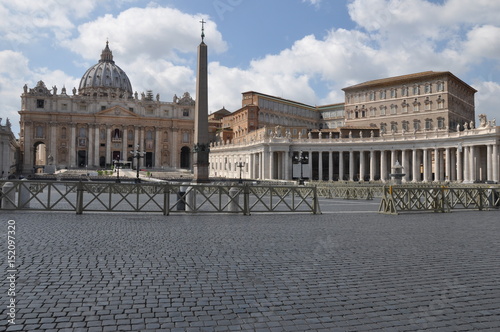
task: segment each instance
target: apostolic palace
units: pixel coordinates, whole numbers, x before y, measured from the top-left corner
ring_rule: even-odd
[[[344,88],[345,102],[321,106],[314,106],[253,91],[243,92],[241,108],[232,112],[224,108],[209,115],[210,138],[209,173],[211,178],[239,178],[257,180],[288,180],[300,178],[329,181],[388,181],[395,165],[401,165],[405,182],[455,181],[460,182],[499,182],[499,151],[500,131],[494,120],[480,114],[476,120],[474,98],[476,90],[451,73],[429,71],[395,77],[373,80]],[[114,61],[112,53],[107,42],[99,61],[83,74],[78,88],[48,88],[42,80],[32,87],[25,86],[21,96],[20,125],[20,171],[26,174],[46,171],[50,166],[56,169],[93,169],[110,167],[115,161],[152,170],[174,168],[192,169],[195,102],[188,92],[167,102],[151,91],[135,92],[127,75]],[[144,152],[144,158],[133,159],[132,150]]]

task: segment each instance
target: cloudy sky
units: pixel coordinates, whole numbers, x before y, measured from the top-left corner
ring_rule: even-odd
[[[168,101],[186,91],[195,96],[196,51],[200,41],[201,19],[206,20],[205,41],[209,48],[209,107],[211,113],[223,107],[233,111],[241,106],[241,92],[252,90],[314,105],[343,102],[342,88],[369,80],[430,70],[450,71],[479,91],[476,95],[476,114],[485,113],[489,118],[500,117],[500,1],[496,0],[164,0],[153,1],[133,0],[11,0],[0,2],[0,118],[10,118],[15,134],[19,132],[20,97],[24,83],[32,88],[41,79],[50,88],[55,85],[60,89],[64,86],[69,90],[78,85],[83,72],[98,61],[107,39],[113,52],[115,62],[128,74],[134,90],[140,92],[150,90],[161,95],[161,100]]]

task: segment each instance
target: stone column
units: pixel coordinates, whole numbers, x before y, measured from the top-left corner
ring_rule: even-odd
[[[322,159],[323,155],[321,151],[319,151],[318,154],[318,173],[319,179],[317,180],[322,181],[323,179],[323,166]]]
[[[437,181],[441,181],[440,175],[441,173],[441,163],[440,152],[438,148],[435,148],[434,151],[435,175],[434,180]]]
[[[464,182],[469,182],[470,180],[470,147],[468,146],[466,147],[464,147],[464,158],[463,165],[464,163],[463,178]]]
[[[121,160],[126,161],[130,154],[129,150],[128,149],[128,130],[126,126],[123,126],[122,133],[122,150],[120,158]]]
[[[33,172],[34,163],[33,156],[34,154],[32,136],[33,138],[33,133],[32,122],[28,121],[24,121],[24,143],[23,166],[23,172],[28,173]]]
[[[375,177],[376,159],[376,155],[374,150],[371,150],[370,153],[370,181],[375,181]]]
[[[339,181],[344,181],[344,153],[343,151],[339,151]]]
[[[360,181],[364,182],[365,168],[365,152],[361,150],[359,153],[360,153],[360,157],[359,174],[359,181]]]
[[[49,138],[50,140],[50,147],[49,154],[53,157],[54,167],[57,167],[57,143],[58,139],[57,132],[57,124],[54,122],[50,122],[50,129],[51,133]]]
[[[70,134],[69,161],[70,167],[76,167],[76,124],[71,122],[70,127],[71,125]]]
[[[380,153],[380,162],[381,176],[381,180],[382,182],[386,182],[387,180],[387,160],[386,151],[384,150],[383,149]]]
[[[396,163],[397,159],[397,151],[395,150],[391,150],[391,163],[389,169],[392,174],[392,169]]]
[[[458,154],[453,151],[455,150],[450,148],[450,181],[454,181],[453,182],[457,180],[457,166],[458,168],[456,157],[456,155]]]
[[[450,149],[448,146],[445,150],[445,179],[443,180],[452,181],[451,170],[451,158]]]
[[[424,176],[423,182],[429,182],[430,180],[430,176],[431,172],[429,159],[429,149],[425,148],[422,150],[423,156],[423,160]]]
[[[106,165],[111,164],[112,164],[111,147],[111,137],[112,135],[111,130],[111,126],[107,124],[106,129]]]
[[[492,147],[492,169],[493,167],[492,176],[492,181],[497,182],[497,184],[500,180],[499,181],[500,176],[499,171],[500,173],[499,161],[498,146],[499,145],[495,143]]]
[[[344,173],[344,166],[343,151],[339,151],[339,181],[343,181]]]
[[[470,173],[469,177],[469,181],[473,182],[477,180],[477,170],[476,151],[476,147],[474,146],[470,146],[470,150],[469,157],[470,166],[469,173]]]
[[[354,181],[354,173],[355,169],[354,164],[354,151],[350,150],[352,151],[349,151],[349,181]]]
[[[86,162],[88,166],[92,166],[94,159],[94,128],[93,124],[89,124],[88,127],[88,137],[87,158]]]
[[[162,146],[161,137],[161,130],[159,127],[155,127],[155,140],[154,144],[155,150],[154,155],[154,164],[151,166],[156,167],[160,167],[161,165],[161,144]]]
[[[328,153],[328,166],[329,164],[328,171],[328,179],[329,181],[333,181],[333,153],[334,152],[330,151]]]
[[[289,158],[288,152],[283,152],[284,164],[284,179],[286,180],[290,180],[291,178],[290,173],[290,169],[291,165],[290,160],[292,158]]]
[[[95,130],[94,137],[95,135],[94,150],[94,164],[96,167],[100,167],[100,127],[99,125],[95,125]]]
[[[270,179],[274,179],[274,175],[276,170],[274,168],[275,154],[273,151],[269,151],[269,173],[268,178]]]
[[[402,152],[402,163],[403,171],[405,174],[402,180],[402,182],[410,182],[410,170],[409,155],[409,151],[405,149],[403,149]]]
[[[140,132],[139,151],[141,152],[145,152],[145,148],[144,144],[145,140],[145,128],[143,127],[141,127]],[[141,168],[144,167],[145,161],[145,154],[142,154],[143,157],[139,159],[139,164]]]
[[[178,160],[179,154],[180,156],[180,151],[178,145],[178,132],[179,132],[177,128],[171,128],[171,133],[169,139],[170,144],[171,142],[170,155],[170,160],[171,166],[175,167],[179,167],[180,166]]]
[[[419,182],[420,180],[420,162],[418,156],[418,151],[415,147],[412,151],[412,182]]]
[[[462,182],[463,180],[463,166],[462,153],[462,149],[461,147],[456,149],[456,179],[458,182]]]

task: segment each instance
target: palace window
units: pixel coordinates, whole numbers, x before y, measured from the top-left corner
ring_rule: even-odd
[[[37,108],[44,108],[45,101],[42,99],[38,99],[37,98],[36,103]]]
[[[402,113],[407,113],[408,111],[408,103],[407,105],[406,100],[404,100],[402,106]]]
[[[426,119],[425,122],[425,129],[427,130],[431,130],[432,128],[432,119]]]
[[[430,101],[428,97],[427,97],[425,101],[425,110],[431,110],[431,106],[432,102]]]
[[[62,104],[61,105],[61,109],[62,111],[66,111],[68,107],[68,104],[64,103]]]
[[[444,101],[441,97],[440,95],[437,101],[437,105],[438,109],[443,109],[444,107]]]
[[[427,93],[431,93],[432,91],[432,85],[430,84],[426,84],[425,87],[425,91],[426,95]]]
[[[391,122],[391,132],[392,132],[396,133],[397,131],[397,122]]]
[[[188,132],[184,132],[183,135],[183,143],[189,143],[190,141],[190,136]]]
[[[86,137],[86,128],[82,127],[80,127],[79,130],[79,137],[84,138]]]
[[[395,98],[397,97],[397,93],[396,89],[391,89],[390,95],[391,93],[391,98]]]
[[[397,112],[397,106],[393,104],[389,107],[391,107],[391,114],[396,114]]]
[[[420,130],[420,120],[414,120],[413,125],[414,130],[416,130],[416,131]]]
[[[438,128],[440,129],[444,129],[445,125],[444,127],[444,118],[440,118],[442,117],[438,118]]]
[[[380,99],[386,99],[386,92],[385,90],[381,90],[379,94]]]
[[[386,114],[386,106],[380,106],[380,115],[385,116]]]
[[[66,129],[64,126],[61,130],[61,139],[66,139]]]
[[[408,96],[408,87],[404,86],[403,86],[401,90],[402,96],[404,96],[404,97]]]
[[[189,109],[184,109],[183,112],[183,116],[185,117],[189,117]]]
[[[386,123],[381,123],[380,126],[380,132],[385,133],[386,133]]]
[[[415,112],[419,112],[420,110],[420,103],[416,101],[418,100],[416,98],[413,104],[413,111]]]
[[[408,121],[403,121],[402,124],[402,128],[404,131],[408,131],[409,129],[409,125]]]
[[[371,91],[370,91],[369,95],[369,99],[370,101],[374,101],[375,99],[375,92]]]
[[[442,92],[440,91],[444,91],[444,83],[440,81],[440,82],[437,83],[437,91]]]
[[[419,95],[420,93],[420,87],[417,85],[416,84],[413,88],[413,95]]]

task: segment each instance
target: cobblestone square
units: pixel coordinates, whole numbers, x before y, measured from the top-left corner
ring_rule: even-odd
[[[395,216],[377,214],[377,202],[365,201],[329,200],[331,205],[322,205],[323,215],[295,214],[262,214],[249,216],[221,214],[180,215],[92,213],[83,214],[34,212],[0,212],[2,223],[1,238],[6,239],[8,219],[16,221],[16,325],[9,324],[7,318],[7,281],[3,284],[1,330],[14,331],[382,331],[441,331],[500,330],[500,211],[461,211],[449,213],[418,213]],[[2,264],[6,267],[7,249],[3,244]]]

